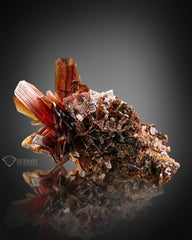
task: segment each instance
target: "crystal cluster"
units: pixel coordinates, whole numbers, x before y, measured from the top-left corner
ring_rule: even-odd
[[[72,181],[75,177],[89,178],[95,181],[107,181],[108,176],[114,171],[117,176],[132,177],[136,177],[157,186],[167,182],[176,172],[180,165],[168,156],[169,147],[166,148],[167,136],[158,132],[155,126],[141,123],[133,107],[123,102],[116,96],[114,96],[112,90],[102,93],[91,90],[85,85],[81,83],[80,75],[78,74],[76,65],[72,59],[65,58],[56,60],[55,69],[55,96],[51,91],[47,91],[47,95],[43,95],[39,90],[29,83],[25,81],[20,81],[15,91],[15,95],[14,99],[18,111],[34,119],[33,124],[43,124],[44,127],[24,140],[22,146],[39,153],[43,152],[51,156],[57,164],[56,168],[47,173],[37,171],[23,174],[25,179],[37,192],[43,192],[49,188],[55,187],[60,189],[61,178],[69,177]],[[73,161],[75,164],[75,169],[69,172],[64,168],[63,164],[68,161]]]
[[[51,199],[51,204],[43,207],[44,214],[52,208],[52,203],[56,202],[60,199],[63,205],[59,208],[64,214],[68,214],[82,222],[82,214],[89,216],[88,212],[103,211],[109,207],[105,203],[114,197],[113,191],[125,197],[121,198],[126,200],[119,205],[119,209],[126,209],[123,203],[127,202],[127,196],[131,197],[130,190],[130,183],[135,182],[138,189],[141,181],[145,181],[150,190],[155,186],[159,186],[169,181],[176,172],[180,165],[168,156],[170,148],[166,146],[167,136],[157,131],[156,126],[141,123],[133,107],[122,101],[118,97],[114,95],[112,89],[106,92],[100,93],[89,89],[86,85],[82,84],[80,76],[77,72],[77,67],[73,60],[68,58],[59,58],[55,64],[55,94],[47,90],[46,96],[31,84],[25,81],[20,81],[15,90],[14,100],[18,111],[32,118],[32,124],[43,124],[42,128],[28,137],[23,141],[22,146],[35,152],[48,154],[56,162],[56,167],[49,171],[45,172],[37,170],[23,174],[25,180],[34,190],[38,195],[29,200],[36,202],[30,206],[39,206]],[[65,165],[68,161],[73,168],[69,170]],[[107,216],[106,212],[99,215]],[[121,193],[121,188],[127,191],[123,190],[124,194]],[[83,201],[79,200],[84,197]],[[96,201],[100,202],[99,206]]]

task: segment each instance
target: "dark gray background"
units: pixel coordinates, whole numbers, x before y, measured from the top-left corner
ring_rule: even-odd
[[[54,165],[48,157],[30,152],[20,146],[22,140],[38,128],[30,125],[30,119],[18,113],[15,108],[12,98],[15,87],[20,80],[24,79],[33,84],[43,92],[50,89],[54,92],[54,61],[60,57],[72,57],[78,65],[78,71],[81,75],[83,82],[96,91],[104,91],[110,89],[123,100],[134,106],[141,119],[144,123],[156,123],[158,130],[169,135],[168,145],[172,148],[171,156],[181,163],[181,168],[171,181],[164,186],[165,193],[153,200],[147,216],[138,217],[130,223],[124,222],[112,232],[99,239],[127,239],[128,237],[136,239],[172,239],[176,238],[190,239],[192,226],[191,213],[191,152],[192,154],[190,137],[191,131],[191,85],[188,70],[190,19],[191,12],[188,4],[183,1],[179,4],[169,1],[158,3],[149,2],[141,3],[134,1],[99,2],[95,1],[83,2],[63,1],[52,4],[47,3],[35,5],[31,2],[24,5],[2,5],[1,10],[1,57],[0,61],[1,99],[1,158],[7,155],[11,155],[19,159],[34,158],[38,160],[38,166],[31,168],[21,168],[14,166],[10,169],[0,160],[0,176],[1,192],[0,196],[1,234],[0,239],[15,239],[25,237],[30,240],[34,235],[34,230],[28,226],[14,232],[8,231],[3,222],[5,211],[11,201],[24,198],[26,192],[33,192],[22,179],[22,172],[37,169],[50,169]]]

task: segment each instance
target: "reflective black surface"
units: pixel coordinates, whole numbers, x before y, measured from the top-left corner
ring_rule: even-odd
[[[115,3],[78,3],[70,2],[59,4],[40,4],[36,6],[32,3],[24,5],[12,5],[5,3],[1,9],[1,95],[1,158],[8,155],[12,155],[18,159],[37,159],[37,165],[33,166],[20,165],[14,164],[10,169],[0,160],[0,179],[1,189],[0,208],[1,224],[0,229],[1,239],[15,239],[28,238],[35,239],[36,230],[29,225],[13,231],[7,230],[4,221],[5,212],[10,202],[24,198],[26,192],[32,192],[22,178],[22,172],[37,169],[48,170],[55,164],[45,156],[36,154],[21,148],[20,143],[24,138],[37,129],[29,124],[29,119],[16,112],[12,97],[15,87],[20,80],[24,79],[32,83],[39,89],[45,93],[46,89],[54,90],[54,62],[59,57],[72,57],[78,64],[78,70],[81,74],[84,83],[88,84],[90,88],[99,91],[114,89],[114,93],[122,99],[134,106],[142,122],[156,123],[158,130],[168,134],[172,157],[181,164],[181,168],[171,181],[164,186],[164,194],[153,199],[146,215],[137,217],[128,222],[124,220],[109,233],[99,239],[127,239],[128,237],[136,239],[175,239],[190,239],[191,233],[191,151],[190,128],[191,118],[190,114],[191,104],[191,88],[190,75],[188,71],[189,63],[189,37],[191,16],[188,4],[184,1],[180,4],[168,2],[152,3],[123,2],[119,1]]]
[[[32,223],[39,226],[36,237],[43,239],[70,239],[74,237],[81,239],[87,239],[99,238],[105,234],[110,232],[118,227],[123,220],[129,225],[128,221],[140,216],[145,213],[146,218],[147,216],[147,211],[151,203],[152,198],[159,196],[163,193],[162,187],[152,186],[149,184],[136,178],[127,179],[118,177],[113,181],[112,179],[101,183],[92,181],[85,178],[76,178],[75,180],[67,182],[59,191],[53,189],[47,193],[42,193],[37,196],[31,196],[20,202],[12,203],[6,216],[6,225],[11,230],[18,228],[22,229],[28,223]]]

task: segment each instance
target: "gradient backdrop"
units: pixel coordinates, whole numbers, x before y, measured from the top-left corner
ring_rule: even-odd
[[[123,100],[133,105],[141,120],[145,123],[155,123],[159,131],[168,134],[169,138],[168,145],[172,148],[171,156],[181,163],[181,168],[171,181],[164,186],[164,194],[152,200],[152,205],[148,211],[148,215],[139,217],[129,223],[124,221],[114,230],[100,239],[165,239],[191,239],[192,226],[191,189],[191,156],[192,150],[190,141],[191,127],[191,83],[189,79],[188,66],[189,38],[191,13],[189,6],[183,0],[181,5],[167,1],[162,3],[127,1],[105,2],[91,1],[75,3],[74,1],[64,1],[44,4],[25,3],[26,5],[15,5],[8,4],[1,7],[0,70],[1,92],[1,146],[0,169],[0,214],[1,218],[0,233],[0,240],[11,240],[24,238],[29,239],[34,239],[35,233],[29,226],[12,232],[8,231],[3,222],[5,211],[11,201],[24,198],[25,194],[32,191],[22,178],[22,172],[37,169],[49,169],[54,166],[53,162],[46,156],[33,153],[20,147],[22,140],[38,128],[30,125],[30,119],[16,112],[12,98],[15,87],[20,80],[24,79],[33,84],[43,92],[49,89],[54,91],[54,61],[60,57],[72,57],[78,65],[78,71],[81,75],[83,82],[96,91],[104,91],[110,89]],[[9,169],[1,159],[9,154],[19,159],[37,159],[38,163],[36,167],[18,167],[14,165]]]

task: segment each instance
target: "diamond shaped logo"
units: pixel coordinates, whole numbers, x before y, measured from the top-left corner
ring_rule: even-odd
[[[16,160],[16,158],[10,155],[6,156],[2,158],[3,162],[10,168],[15,162]]]

